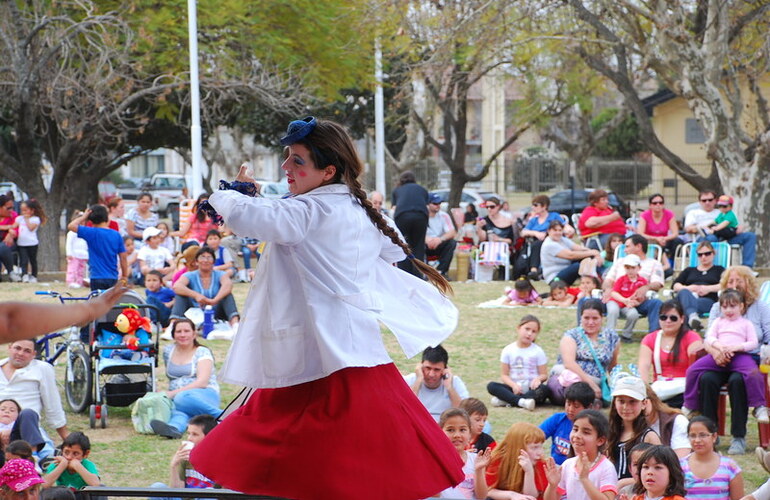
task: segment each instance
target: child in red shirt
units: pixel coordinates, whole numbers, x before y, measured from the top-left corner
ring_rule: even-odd
[[[636,290],[648,284],[647,280],[639,275],[642,260],[636,255],[627,255],[622,262],[625,269],[625,275],[619,277],[614,283],[610,299],[607,303],[607,327],[614,330],[616,322],[621,313],[626,317],[626,324],[624,329],[621,333],[621,340],[628,341],[632,339],[634,326],[640,315],[636,307],[642,303],[635,296]]]
[[[542,500],[544,492],[548,485],[545,468],[543,445],[545,438],[543,431],[533,424],[519,422],[513,424],[506,434],[503,440],[492,452],[490,463],[486,471],[486,481],[489,488],[489,497],[501,498],[501,494],[516,492]]]

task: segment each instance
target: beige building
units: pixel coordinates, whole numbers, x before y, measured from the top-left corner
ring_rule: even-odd
[[[656,134],[663,144],[701,174],[708,175],[712,162],[708,159],[703,130],[684,99],[667,90],[662,90],[644,99],[645,106],[652,119],[652,124]],[[652,181],[650,193],[661,192],[672,205],[680,205],[697,201],[697,191],[658,158],[653,156],[652,163]],[[745,108],[742,118],[742,127],[749,135],[754,135],[762,125],[757,113],[756,102],[751,98],[751,94],[745,86],[742,90]],[[761,83],[762,93],[766,99],[770,99],[770,74]]]

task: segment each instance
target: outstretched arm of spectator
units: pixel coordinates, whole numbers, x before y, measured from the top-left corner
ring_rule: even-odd
[[[35,304],[16,302],[8,302],[0,303],[0,343],[6,343],[22,339],[27,339],[64,328],[73,325],[83,325],[106,313],[128,289],[123,286],[117,285],[99,296],[89,300],[65,305]]]

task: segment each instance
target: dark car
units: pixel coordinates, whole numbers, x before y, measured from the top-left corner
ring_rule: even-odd
[[[581,213],[588,204],[588,195],[594,190],[582,189],[576,189],[574,192],[574,207],[572,201],[572,190],[565,190],[549,195],[550,201],[549,211],[565,214],[569,217],[574,213]],[[608,192],[609,204],[620,213],[624,220],[630,216],[630,210],[628,204],[613,192]]]

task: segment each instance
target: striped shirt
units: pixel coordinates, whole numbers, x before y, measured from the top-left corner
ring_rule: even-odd
[[[712,477],[706,479],[695,476],[691,470],[689,464],[689,456],[680,460],[684,476],[688,500],[730,500],[730,482],[742,471],[733,459],[725,456],[720,456],[720,462],[718,468]]]

